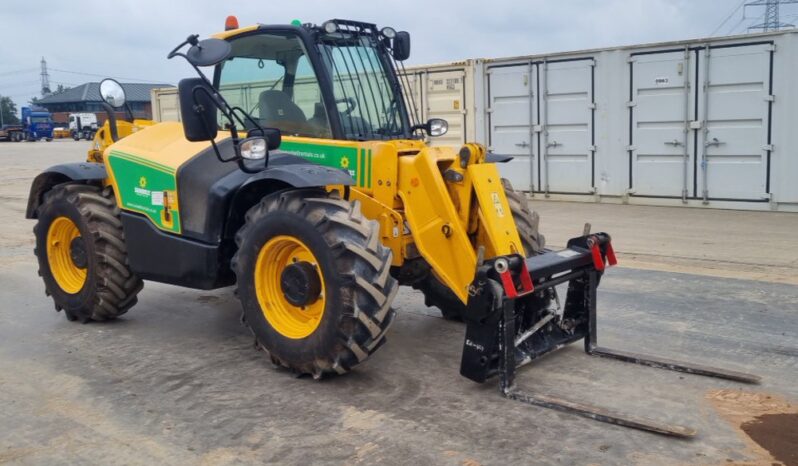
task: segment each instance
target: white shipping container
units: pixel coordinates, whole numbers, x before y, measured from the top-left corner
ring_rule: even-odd
[[[450,122],[448,135],[430,139],[430,144],[457,146],[467,141],[485,144],[491,151],[516,157],[499,168],[517,189],[554,199],[658,205],[684,205],[698,207],[798,211],[798,110],[798,88],[791,77],[798,75],[798,32],[788,31],[495,59],[482,59],[407,68],[402,76],[409,108],[415,108],[421,122],[437,116]],[[158,121],[180,119],[175,88],[152,90],[153,112]]]
[[[157,122],[170,121],[180,121],[180,113],[178,95],[178,91],[176,87],[171,87],[167,88],[153,88],[151,91],[151,103],[153,118]]]
[[[475,104],[475,78],[478,74],[479,65],[477,61],[468,61],[418,67],[408,67],[400,76],[406,91],[406,98],[410,112],[415,114],[421,123],[433,118],[442,118],[448,121],[449,131],[443,136],[429,139],[430,145],[443,145],[458,146],[477,137],[475,128],[477,108]]]
[[[466,140],[484,143],[491,151],[516,157],[500,168],[516,188],[549,198],[585,201],[746,209],[798,211],[798,133],[792,129],[798,122],[798,89],[791,78],[798,70],[798,47],[796,31],[789,31],[495,59],[471,60],[462,63],[413,67],[415,75],[457,67],[476,84],[463,98],[473,103],[465,114]]]

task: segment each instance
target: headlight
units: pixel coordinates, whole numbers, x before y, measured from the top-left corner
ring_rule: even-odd
[[[259,160],[265,158],[267,151],[267,143],[264,137],[253,137],[243,140],[240,144],[240,154],[244,159],[253,160]]]
[[[383,27],[380,32],[383,36],[389,39],[393,39],[396,35],[396,30],[390,27]]]
[[[332,21],[326,21],[322,26],[325,31],[329,34],[330,34],[334,33],[338,31],[338,27],[336,23]]]

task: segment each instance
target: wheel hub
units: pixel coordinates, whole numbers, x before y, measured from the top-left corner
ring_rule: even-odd
[[[75,266],[81,269],[85,269],[88,264],[87,254],[86,252],[85,243],[81,237],[77,237],[72,239],[70,243],[70,257]]]
[[[301,307],[309,305],[315,302],[319,297],[322,285],[316,267],[310,263],[305,261],[298,261],[290,264],[284,268],[280,279],[281,289],[286,300],[294,306]]]

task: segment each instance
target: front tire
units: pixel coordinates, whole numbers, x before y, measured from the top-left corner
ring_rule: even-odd
[[[320,189],[291,189],[267,196],[247,212],[245,224],[236,235],[238,250],[232,261],[238,284],[237,292],[243,307],[243,321],[255,335],[257,347],[267,352],[274,363],[300,374],[309,374],[317,378],[330,374],[347,372],[373,354],[385,341],[385,333],[396,315],[391,306],[398,285],[390,275],[391,251],[381,244],[377,223],[366,219],[360,211],[359,203],[350,203]]]
[[[143,286],[142,281],[129,269],[123,231],[112,189],[80,184],[58,185],[46,194],[44,201],[37,211],[38,221],[33,230],[36,240],[35,254],[39,264],[39,274],[44,281],[46,294],[52,297],[57,311],[63,310],[68,320],[78,320],[85,323],[91,320],[100,321],[113,319],[127,312],[137,301],[136,296]]]
[[[524,194],[514,190],[509,180],[503,178],[501,181],[504,188],[505,194],[527,257],[541,253],[545,245],[545,237],[539,233],[539,217],[537,213],[531,210],[527,199]],[[428,277],[413,284],[413,288],[422,292],[425,298],[425,305],[429,307],[438,307],[441,311],[443,317],[448,320],[463,320],[467,306],[444,284],[430,271]]]

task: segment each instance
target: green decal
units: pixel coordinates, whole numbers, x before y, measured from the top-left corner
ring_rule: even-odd
[[[361,149],[359,150],[358,165],[358,172],[357,185],[361,187],[365,186],[365,178],[364,176],[366,172],[365,167],[365,150]]]
[[[320,165],[342,169],[346,170],[355,179],[358,186],[371,186],[370,178],[370,174],[364,166],[366,156],[366,151],[358,149],[354,147],[339,147],[322,144],[316,144],[300,142],[283,141],[279,149],[280,151],[289,153],[303,158]],[[368,158],[370,159],[372,151],[368,150]]]
[[[370,149],[368,150],[367,163],[367,168],[365,174],[366,176],[367,174],[367,186],[370,188],[372,185],[371,177],[372,173],[372,168],[371,164],[372,160],[372,150]]]
[[[177,201],[175,170],[171,168],[137,156],[116,151],[112,151],[109,155],[108,161],[113,172],[117,185],[118,195],[123,208],[146,215],[158,228],[175,233],[181,233],[180,220]]]

